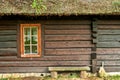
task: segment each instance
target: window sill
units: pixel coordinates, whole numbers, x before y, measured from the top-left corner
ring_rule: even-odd
[[[25,55],[21,55],[21,57],[27,58],[36,57],[40,57],[42,55],[31,54],[27,54]]]

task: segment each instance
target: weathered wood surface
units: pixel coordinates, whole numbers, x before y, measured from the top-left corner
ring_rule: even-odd
[[[65,55],[79,55],[77,54],[82,55],[86,54],[90,55],[91,53],[91,49],[89,48],[70,48],[66,49],[45,49],[45,55],[58,55],[58,56],[62,55],[60,56]]]
[[[89,30],[45,30],[45,34],[49,34],[50,36],[50,34],[54,35],[59,34],[57,35],[62,34],[60,35],[65,34],[73,35],[78,34],[85,34],[83,35],[87,34],[85,35],[91,34],[91,31]]]
[[[104,54],[102,55],[97,55],[97,59],[100,60],[120,60],[120,54],[115,54],[111,55],[107,54],[106,55]]]
[[[86,66],[82,66],[84,67],[49,67],[48,70],[51,71],[90,71],[90,67]]]
[[[17,56],[17,48],[0,48],[0,56]]]
[[[71,24],[65,25],[64,24],[58,25],[59,24],[53,25],[55,24],[51,25],[50,24],[48,25],[44,25],[45,29],[50,30],[78,30],[83,29],[81,30],[86,30],[90,29],[90,26],[86,24],[84,25],[78,25],[80,24],[73,25],[75,24],[69,25]]]
[[[0,73],[38,73],[36,72],[43,73],[48,72],[48,68],[46,67],[0,67]]]
[[[120,48],[97,48],[97,54],[102,54],[104,56],[106,54],[110,55],[113,54],[113,55],[116,54],[120,54]]]
[[[56,55],[50,56],[46,56],[39,58],[31,58],[33,59],[29,58],[23,58],[17,57],[17,54],[13,53],[15,54],[11,53],[9,54],[7,54],[3,56],[3,54],[0,58],[0,61],[34,61],[32,60],[37,61],[62,61],[60,60],[65,61],[82,61],[80,62],[85,61],[90,61],[91,60],[89,55],[81,55],[83,56],[79,55],[72,55],[72,58],[69,54],[69,56],[63,55],[65,56],[54,56]],[[6,57],[6,55],[7,55],[7,56]]]
[[[57,25],[90,25],[91,24],[90,20],[50,20],[48,21],[44,20],[43,24],[48,24],[49,25],[51,24],[54,25],[52,24]],[[42,22],[42,21],[41,20],[41,22]]]
[[[120,25],[119,24],[113,25],[115,24],[107,25],[103,24],[105,25],[98,25],[98,29],[101,30],[120,30]]]
[[[87,40],[91,40],[91,36],[89,35],[45,35],[45,40],[48,41],[55,41],[53,40],[58,41],[66,41],[64,40],[73,41],[73,40],[77,41],[84,40],[82,41]]]
[[[97,43],[97,45],[98,49],[99,47],[102,48],[116,48],[120,47],[120,42],[101,42]]]
[[[99,35],[97,38],[99,42],[119,42],[120,40],[120,35]]]
[[[108,19],[110,20],[105,19],[107,20],[98,20],[97,23],[98,24],[102,25],[100,24],[104,25],[102,24],[107,25],[116,25],[120,24],[120,20],[116,20]]]
[[[92,47],[93,46],[90,41],[61,41],[57,42],[45,42],[45,48],[71,48],[84,47],[84,48],[87,47]]]
[[[105,67],[105,70],[108,72],[120,72],[120,67],[112,66],[110,67]]]
[[[16,48],[17,46],[17,45],[16,41],[12,42],[0,42],[0,48]]]
[[[90,61],[37,61],[31,60],[33,61],[1,61],[0,63],[0,67],[19,67],[17,66],[22,67],[47,67],[50,66],[48,67],[52,66],[50,67],[55,66],[59,66],[57,65],[62,66],[90,66]],[[33,64],[34,64],[34,65],[33,66]]]
[[[15,35],[0,35],[0,42],[3,41],[3,42],[8,41],[16,41],[17,40],[17,36]]]
[[[105,70],[108,72],[119,72],[120,70],[120,45],[119,47],[120,43],[120,20],[98,20],[98,28],[97,43],[97,51],[96,49],[97,57],[98,62],[97,60],[97,66],[100,67],[102,62],[104,62]]]
[[[0,30],[0,35],[16,35],[17,33],[17,31],[15,30]]]
[[[112,66],[110,67],[114,66],[118,67],[116,66],[120,67],[120,61],[118,60],[110,60],[100,61],[101,60],[97,61],[97,65],[99,65],[100,66],[102,61],[103,63],[104,61],[104,66]]]
[[[116,33],[118,35],[119,34],[120,36],[120,30],[98,30],[98,34],[110,34],[108,35],[113,34],[115,35]]]

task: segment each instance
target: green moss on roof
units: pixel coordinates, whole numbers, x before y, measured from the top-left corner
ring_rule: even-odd
[[[102,14],[106,15],[111,14],[116,15],[120,15],[120,0],[44,0],[44,5],[46,5],[47,9],[48,10],[44,10],[39,14],[39,13],[37,14],[35,10],[31,7],[32,1],[33,0],[2,0],[0,3],[0,14],[2,15],[6,14],[10,15],[11,14],[28,15],[85,15],[96,14],[96,15],[98,14]]]

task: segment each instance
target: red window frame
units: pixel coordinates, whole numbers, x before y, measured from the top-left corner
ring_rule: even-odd
[[[41,42],[41,25],[39,24],[20,24],[20,53],[21,57],[40,57],[41,55],[41,49],[42,51]],[[37,54],[32,54],[28,53],[30,54],[25,54],[24,51],[24,36],[23,38],[24,34],[24,28],[27,27],[31,27],[32,26],[37,27],[38,32],[37,30],[38,41],[37,46],[38,50],[37,48]]]

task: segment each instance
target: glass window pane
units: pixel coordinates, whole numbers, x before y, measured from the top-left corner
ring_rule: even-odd
[[[32,28],[32,35],[37,35],[37,28]]]
[[[32,53],[37,53],[37,46],[32,46]]]
[[[24,35],[30,35],[30,28],[24,28]]]
[[[25,54],[29,54],[30,52],[30,46],[25,46]]]
[[[26,44],[30,44],[30,36],[26,36],[24,39],[24,43]]]
[[[37,36],[32,36],[32,44],[37,44]]]

